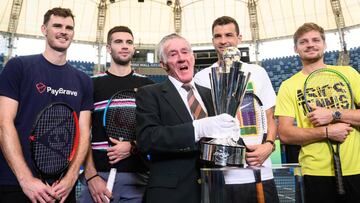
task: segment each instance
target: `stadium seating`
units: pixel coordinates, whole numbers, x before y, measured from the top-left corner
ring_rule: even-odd
[[[350,54],[349,52],[350,57],[350,61],[349,64],[353,67],[359,71],[360,71],[360,47],[358,47],[356,48],[350,49]]]
[[[266,72],[267,71],[273,86],[276,92],[277,92],[280,85],[283,80],[285,80],[293,75],[298,72],[301,68],[301,62],[299,57],[297,56],[286,56],[288,57],[284,57],[272,59],[264,59],[262,62],[261,66],[265,68]]]
[[[0,74],[2,72],[4,65],[4,54],[1,53],[0,56]]]
[[[147,75],[148,77],[156,83],[160,83],[164,81],[167,77],[166,75]]]
[[[289,56],[277,58],[268,59],[264,59],[260,65],[265,68],[271,80],[273,87],[277,93],[282,82],[301,70],[302,65],[299,57],[294,55],[295,56]],[[78,69],[86,73],[87,75],[92,76],[95,64],[93,62],[75,61],[69,61],[69,63]],[[350,60],[349,65],[360,71],[360,46],[355,48],[351,48],[349,51]],[[324,59],[326,64],[336,65],[339,57],[339,51],[330,51],[325,53],[325,57]],[[147,76],[155,82],[160,83],[166,79],[166,75],[149,75]],[[5,56],[2,52],[0,55],[0,73],[3,69]],[[158,67],[159,65],[154,63],[154,66]],[[111,64],[107,64],[107,68],[108,66]]]
[[[277,92],[282,82],[301,70],[302,65],[299,56],[288,56],[286,57],[277,58],[271,59],[264,59],[261,65],[265,68],[268,73],[275,91]],[[349,65],[350,65],[359,71],[360,69],[360,47],[350,50],[350,61]],[[332,51],[328,52],[325,52],[324,60],[326,64],[332,65],[336,65],[339,57],[339,51]]]
[[[81,71],[85,72],[87,75],[92,76],[93,74],[93,69],[95,64],[91,62],[77,61],[69,61],[70,64]]]

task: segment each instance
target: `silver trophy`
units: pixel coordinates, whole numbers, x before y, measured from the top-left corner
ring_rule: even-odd
[[[229,47],[224,50],[222,64],[218,67],[212,67],[209,75],[211,84],[211,90],[215,112],[218,115],[226,113],[234,117],[241,103],[245,93],[248,81],[249,81],[250,73],[246,73],[241,70],[242,63],[240,62],[241,54],[239,50],[235,47]],[[203,139],[201,142],[201,159],[204,161],[209,162],[216,166],[243,166],[244,162],[245,149],[245,145],[239,134],[238,136],[239,140],[229,139]]]

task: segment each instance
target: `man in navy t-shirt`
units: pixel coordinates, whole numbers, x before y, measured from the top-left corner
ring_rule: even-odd
[[[93,90],[91,79],[85,74],[73,68],[66,60],[66,54],[74,35],[74,17],[71,10],[62,8],[53,8],[44,15],[44,22],[41,29],[46,41],[45,51],[41,54],[28,56],[16,57],[9,60],[0,76],[0,196],[0,202],[46,202],[58,200],[62,202],[75,202],[74,186],[77,180],[80,166],[83,161],[88,149],[90,136],[90,117],[93,106],[92,94]],[[73,161],[64,177],[56,184],[49,186],[41,181],[34,169],[34,165],[30,156],[29,136],[36,117],[43,108],[54,102],[64,102],[73,107],[79,116],[80,136],[79,146]]]

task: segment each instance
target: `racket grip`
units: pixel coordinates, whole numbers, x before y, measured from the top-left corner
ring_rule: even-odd
[[[111,168],[108,179],[107,184],[106,186],[109,191],[112,192],[114,184],[117,171],[117,169],[115,168]]]
[[[265,199],[264,194],[263,185],[261,181],[260,183],[256,183],[256,190],[257,202],[260,203],[265,203]]]
[[[259,203],[265,203],[265,199],[263,187],[261,176],[261,169],[259,168],[254,167],[252,168],[255,180],[256,189],[256,193],[257,201]]]
[[[340,195],[344,195],[346,193],[345,191],[343,179],[341,165],[340,158],[338,154],[335,154],[333,155],[334,163],[335,181],[337,193]]]

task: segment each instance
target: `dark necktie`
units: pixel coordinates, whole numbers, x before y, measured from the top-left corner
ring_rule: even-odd
[[[207,114],[203,109],[197,99],[196,99],[194,94],[192,85],[187,83],[188,84],[183,84],[182,88],[184,88],[188,93],[187,98],[191,113],[192,113],[194,120],[200,119],[208,116],[207,115]]]

